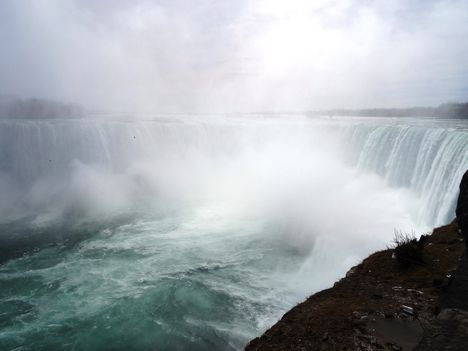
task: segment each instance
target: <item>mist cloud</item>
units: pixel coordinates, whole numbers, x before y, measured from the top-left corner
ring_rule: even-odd
[[[464,1],[396,1],[389,3],[373,1],[308,1],[302,0],[278,1],[182,1],[110,1],[8,0],[0,2],[0,38],[2,45],[0,60],[0,94],[6,94],[62,100],[84,104],[94,109],[167,112],[234,111],[277,111],[340,107],[376,107],[418,105],[433,105],[450,100],[465,100],[468,92],[468,66],[465,62],[468,55],[468,3]]]

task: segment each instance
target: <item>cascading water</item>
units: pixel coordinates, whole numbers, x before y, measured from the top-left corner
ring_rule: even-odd
[[[454,218],[455,209],[459,183],[462,176],[468,167],[468,134],[466,123],[443,121],[447,124],[453,124],[450,128],[434,125],[430,123],[424,124],[409,125],[400,119],[399,123],[381,124],[373,125],[357,124],[345,130],[346,138],[353,150],[350,161],[360,169],[375,172],[385,179],[390,186],[409,188],[420,201],[419,208],[417,212],[417,222],[431,226],[438,226],[446,223]]]
[[[329,120],[290,116],[269,118],[264,116],[212,117],[183,116],[153,119],[2,120],[0,124],[0,349],[34,350],[179,349],[184,350],[239,349],[307,295],[332,283],[359,259],[389,243],[394,228],[421,231],[451,219],[459,178],[468,165],[468,134],[466,123],[422,120],[353,119]]]

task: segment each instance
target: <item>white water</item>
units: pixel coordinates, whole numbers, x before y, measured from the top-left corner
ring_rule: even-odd
[[[416,120],[387,119],[383,121],[374,119],[374,123],[358,124],[346,129],[346,138],[352,146],[354,151],[352,161],[359,169],[375,172],[383,178],[387,184],[394,188],[406,188],[411,190],[413,196],[420,200],[415,218],[418,223],[433,226],[438,226],[444,224],[453,219],[460,180],[463,174],[468,168],[468,123],[462,121],[432,120],[428,121]]]
[[[86,119],[80,120],[0,121],[0,215],[4,248],[16,240],[34,250],[0,265],[1,300],[0,349],[107,349],[114,346],[129,349],[237,349],[267,328],[288,309],[314,291],[328,286],[361,258],[390,243],[395,228],[419,233],[451,219],[459,180],[468,163],[468,133],[463,123],[409,120],[379,119],[309,119],[298,116],[275,117],[247,116],[234,118],[181,116],[146,120]],[[20,306],[11,311],[12,302]]]

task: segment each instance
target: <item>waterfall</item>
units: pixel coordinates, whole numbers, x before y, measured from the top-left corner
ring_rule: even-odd
[[[45,179],[54,184],[70,176],[76,163],[94,166],[114,174],[124,173],[137,162],[158,164],[158,175],[168,164],[177,165],[182,173],[192,172],[190,166],[180,169],[180,165],[190,161],[192,166],[201,163],[210,163],[214,167],[204,172],[215,172],[216,165],[226,165],[231,156],[258,149],[280,141],[285,145],[296,143],[298,147],[330,151],[340,144],[347,163],[361,171],[375,173],[384,179],[390,187],[408,188],[420,201],[418,217],[422,223],[429,225],[442,225],[453,218],[459,180],[468,166],[468,130],[462,126],[446,126],[429,120],[416,123],[396,122],[387,120],[312,120],[298,117],[280,118],[209,118],[182,117],[147,120],[75,119],[71,120],[0,120],[0,188],[5,195],[13,189],[32,190],[39,179]],[[18,195],[2,205],[7,209],[25,196]]]
[[[408,188],[420,199],[419,220],[432,226],[443,225],[454,218],[455,209],[459,183],[462,176],[468,167],[468,130],[464,128],[448,128],[432,125],[429,120],[427,125],[398,125],[392,124],[374,125],[357,124],[342,130],[345,135],[342,141],[351,147],[348,156],[351,163],[361,170],[374,172],[383,177],[390,186]]]

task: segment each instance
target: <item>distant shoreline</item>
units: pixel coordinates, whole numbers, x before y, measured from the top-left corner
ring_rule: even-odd
[[[468,103],[445,103],[435,107],[421,107],[399,108],[384,108],[362,109],[338,109],[324,110],[308,111],[306,115],[313,116],[344,116],[367,117],[408,117],[431,118],[463,119],[468,119]]]
[[[33,99],[5,98],[0,95],[0,119],[49,119],[72,118],[82,118],[88,115],[120,115],[124,116],[139,115],[165,115],[169,116],[192,115],[217,115],[221,114],[227,116],[266,115],[270,116],[299,114],[311,117],[381,117],[424,118],[455,119],[468,119],[468,102],[462,103],[445,103],[435,107],[386,108],[340,109],[313,110],[276,112],[268,111],[238,112],[198,112],[194,113],[188,112],[173,113],[156,111],[152,112],[107,111],[101,110],[98,112],[87,109],[79,105],[41,99]]]

